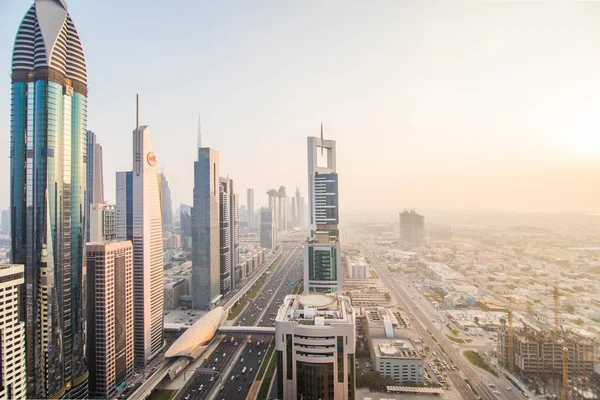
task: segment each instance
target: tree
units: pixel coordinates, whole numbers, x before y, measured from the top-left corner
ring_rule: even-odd
[[[479,325],[479,319],[476,315],[474,318],[474,322],[478,325]]]
[[[388,302],[391,301],[391,295],[389,293],[385,293],[385,297]]]
[[[584,323],[583,319],[579,318],[575,319],[573,322],[576,324],[582,326],[580,325],[584,325]]]
[[[575,306],[571,304],[569,304],[565,307],[565,311],[568,313],[572,313],[571,314],[575,312]]]

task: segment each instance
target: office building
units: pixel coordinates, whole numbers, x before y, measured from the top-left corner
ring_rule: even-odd
[[[336,143],[332,140],[326,140],[322,138],[308,137],[308,178],[309,200],[309,224],[310,234],[309,243],[305,247],[304,292],[326,292],[341,293],[343,281],[343,270],[341,262],[341,254],[338,225],[339,220],[338,185],[338,176],[336,168]]]
[[[254,217],[255,219],[254,197],[254,191],[252,188],[248,188],[250,189],[247,189],[247,203],[248,223],[249,229],[252,230],[255,226],[255,222]]]
[[[192,213],[192,304],[195,309],[212,309],[221,297],[220,290],[220,231],[219,218],[220,195],[219,172],[219,153],[211,148],[198,148],[198,159],[194,164],[194,203]]]
[[[355,398],[355,349],[356,345],[355,314],[348,297],[329,294],[310,293],[312,294],[290,295],[286,296],[276,315],[275,324],[276,334],[277,376],[276,382],[279,396],[285,400],[294,399],[350,400]]]
[[[231,246],[232,279],[231,284],[232,290],[236,288],[241,279],[240,260],[239,226],[239,195],[234,192],[234,188],[233,181],[231,181],[231,186],[232,193],[230,196],[230,214],[231,222],[230,221]]]
[[[422,357],[417,350],[410,339],[399,340],[397,339],[370,339],[369,344],[371,357],[375,370],[379,372],[382,376],[386,376],[393,379],[399,385],[424,385],[424,362]]]
[[[26,398],[27,392],[26,354],[25,331],[25,323],[18,318],[21,300],[19,293],[25,281],[24,276],[24,265],[0,264],[0,301],[3,305],[0,320],[0,349],[1,353],[0,362],[0,369],[2,373],[0,379],[0,399],[6,400]]]
[[[287,230],[288,221],[287,210],[288,212],[287,201],[286,189],[283,185],[278,190],[270,189],[267,193],[269,200],[269,208],[273,209],[274,215],[274,223],[277,230],[282,231]]]
[[[231,193],[230,182],[229,178],[220,178],[219,187],[219,193],[220,197],[219,210],[220,240],[220,289],[221,295],[225,296],[230,292],[232,287],[231,282],[232,278],[231,245],[231,217],[230,213],[231,209],[230,202],[230,197]]]
[[[260,211],[260,244],[262,248],[271,249],[275,249],[277,246],[277,233],[274,220],[275,219],[274,212],[273,208],[267,208],[263,207]]]
[[[192,246],[192,207],[188,205],[181,204],[180,209],[180,232],[181,244],[182,248],[187,250],[191,250]]]
[[[172,231],[173,225],[173,218],[172,201],[170,188],[167,180],[163,172],[157,175],[159,191],[163,229],[163,234]]]
[[[86,242],[91,241],[90,236],[90,209],[92,204],[104,204],[103,177],[103,164],[102,147],[96,140],[96,134],[88,129],[87,134],[87,157],[86,164],[87,168],[86,175],[86,215]]]
[[[304,212],[304,198],[302,197],[298,188],[296,188],[295,198],[296,210],[297,224],[300,228],[306,224]]]
[[[399,214],[400,230],[400,239],[402,246],[409,249],[411,248],[418,247],[424,244],[424,219],[425,217],[417,213],[413,208],[409,210],[405,210]]]
[[[117,236],[116,215],[116,205],[108,204],[92,204],[90,207],[90,212],[89,216],[90,226],[89,241],[92,242],[116,240]]]
[[[124,387],[133,372],[134,364],[134,289],[133,266],[133,244],[129,241],[101,241],[87,244],[86,248],[87,264],[87,344],[86,349],[89,368],[89,389],[91,398],[114,398],[120,388]]]
[[[85,235],[85,217],[87,114],[87,67],[81,42],[64,0],[37,0],[26,13],[17,31],[12,60],[10,149],[11,263],[25,265],[25,289],[22,298],[20,314],[28,323],[26,328],[28,385],[30,397],[41,398],[82,398],[87,396],[87,367],[84,355],[85,338],[82,294]],[[47,260],[42,261],[43,253],[47,254]],[[44,269],[48,276],[41,275]]]
[[[116,179],[117,219],[117,240],[132,240],[134,252],[134,312],[135,366],[143,369],[163,348],[163,308],[164,304],[163,275],[164,271],[163,252],[162,218],[155,166],[157,161],[152,148],[152,141],[149,126],[139,126],[139,98],[138,96],[137,115],[138,126],[133,133],[133,171],[117,172]]]
[[[4,234],[10,234],[10,217],[9,210],[5,209],[1,211],[1,220],[0,224],[1,232]]]

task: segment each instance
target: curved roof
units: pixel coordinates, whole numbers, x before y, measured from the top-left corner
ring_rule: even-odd
[[[217,307],[203,316],[182,334],[171,346],[165,353],[165,358],[184,357],[194,360],[199,356],[202,350],[200,347],[210,341],[214,336],[225,314],[223,307]]]

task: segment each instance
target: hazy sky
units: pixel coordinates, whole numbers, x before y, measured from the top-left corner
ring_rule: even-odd
[[[103,147],[106,200],[114,201],[114,172],[131,168],[132,132],[135,126],[135,92],[141,94],[142,122],[151,126],[155,151],[170,183],[174,204],[191,203],[198,113],[202,112],[203,144],[220,150],[221,173],[234,179],[244,205],[246,187],[254,187],[257,206],[266,203],[266,189],[286,185],[292,192],[297,185],[306,194],[306,135],[319,136],[319,122],[324,122],[326,137],[337,140],[342,211],[369,208],[396,210],[406,207],[456,209],[491,209],[533,211],[600,210],[600,2],[534,2],[391,1],[249,1],[67,0],[70,12],[81,37],[88,64],[89,86],[88,127],[96,132]],[[8,206],[9,160],[10,68],[14,35],[32,0],[0,0],[0,64],[6,73],[0,81],[0,125],[5,133],[0,141],[0,207]]]

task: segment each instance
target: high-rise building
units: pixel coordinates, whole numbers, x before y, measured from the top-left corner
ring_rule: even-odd
[[[296,199],[297,198],[293,197],[291,199],[291,218],[290,220],[293,228],[297,226],[298,215],[297,214]]]
[[[194,308],[203,309],[210,309],[214,307],[221,296],[220,291],[220,243],[219,210],[220,199],[219,184],[219,155],[217,151],[211,148],[198,148],[198,159],[194,164],[194,203],[192,213],[192,299]]]
[[[89,221],[90,219],[90,234],[89,238],[90,242],[116,240],[117,236],[116,212],[116,205],[108,204],[92,204],[90,207]]]
[[[89,390],[91,398],[114,398],[118,390],[132,376],[134,365],[134,309],[133,256],[133,244],[129,241],[88,243],[86,248],[87,260],[87,344],[86,349],[89,368]]]
[[[277,246],[277,233],[275,225],[275,221],[274,212],[273,208],[268,207],[268,208],[263,207],[260,211],[260,243],[261,247],[268,249],[275,249]]]
[[[277,392],[283,400],[292,399],[350,400],[355,398],[355,349],[356,345],[355,316],[349,297],[311,293],[313,294],[287,295],[275,318],[277,366]]]
[[[277,230],[282,231],[287,230],[288,217],[287,212],[287,200],[286,189],[283,185],[277,190],[272,189],[267,192],[267,194],[269,197],[269,208],[273,209],[274,215],[274,223]]]
[[[1,211],[1,220],[0,224],[1,232],[4,234],[10,234],[10,217],[9,210],[6,209]]]
[[[336,168],[336,141],[320,138],[308,137],[308,178],[309,200],[309,221],[310,237],[309,242],[305,249],[304,292],[326,292],[341,293],[343,281],[343,269],[341,263],[341,254],[338,225],[339,221],[338,186],[338,176]]]
[[[181,204],[180,207],[180,231],[181,245],[183,249],[190,250],[192,247],[192,207],[187,205]]]
[[[134,309],[135,367],[142,368],[163,349],[163,317],[164,301],[163,278],[164,269],[163,254],[162,219],[156,173],[155,169],[156,157],[152,150],[152,141],[149,126],[139,126],[139,99],[138,97],[137,127],[133,133],[133,171],[117,172],[116,181],[117,215],[117,240],[132,240],[134,252]]]
[[[161,211],[163,227],[163,234],[172,230],[173,224],[173,218],[172,201],[170,188],[167,180],[163,172],[159,174],[157,174],[157,178],[159,187],[159,195],[161,207]]]
[[[254,191],[252,188],[248,188],[250,189],[247,189],[247,203],[248,221],[248,225],[251,231],[255,226],[255,224],[254,217],[255,219],[254,197]]]
[[[221,295],[225,296],[230,292],[232,287],[231,283],[232,277],[231,248],[231,219],[230,210],[231,212],[230,199],[231,191],[229,179],[221,177],[219,181],[219,193],[220,197],[219,210],[220,242],[220,289]]]
[[[10,150],[11,166],[10,180],[11,228],[11,263],[25,265],[25,279],[20,314],[26,321],[27,362],[28,388],[32,398],[82,398],[87,396],[87,367],[84,354],[85,341],[83,308],[83,267],[85,236],[86,147],[87,111],[87,68],[81,42],[64,0],[36,0],[26,13],[16,34],[12,62]]]
[[[399,215],[400,229],[400,241],[405,248],[412,248],[420,246],[424,243],[424,221],[425,217],[419,214],[413,209],[408,210],[406,209]]]
[[[304,198],[302,197],[298,188],[296,188],[295,198],[297,218],[297,223],[299,227],[301,227],[305,225],[306,221],[305,222],[304,207]]]
[[[91,204],[104,204],[103,177],[103,164],[102,147],[96,140],[96,134],[88,129],[87,134],[87,157],[86,164],[87,168],[86,175],[86,221],[86,242],[91,241],[90,236],[90,219],[89,219]]]
[[[21,301],[19,293],[25,281],[24,276],[24,265],[0,264],[0,301],[3,305],[2,314],[0,318],[1,351],[0,364],[0,370],[2,374],[0,388],[0,399],[7,400],[25,398],[27,393],[27,385],[26,362],[25,323],[18,318]]]
[[[230,225],[231,239],[231,251],[232,273],[232,289],[235,289],[241,279],[240,258],[239,226],[239,194],[234,192],[234,188],[233,181],[231,181],[231,187],[232,193],[230,197],[230,209],[231,207],[230,215],[231,221]]]

